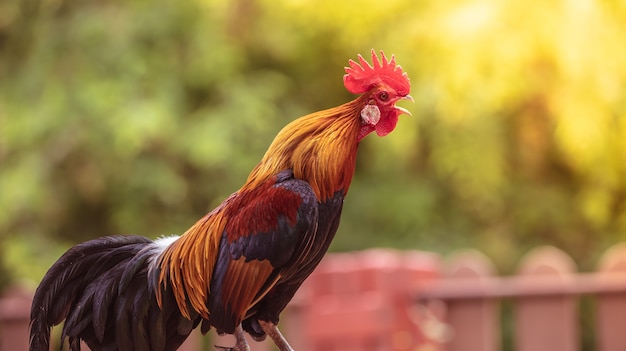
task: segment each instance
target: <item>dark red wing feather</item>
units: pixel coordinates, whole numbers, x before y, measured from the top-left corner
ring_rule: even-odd
[[[317,230],[317,199],[308,183],[294,179],[291,171],[285,171],[267,181],[247,194],[239,194],[230,209],[238,212],[230,214],[220,245],[219,253],[212,279],[209,307],[211,324],[220,331],[232,333],[236,325],[242,322],[251,307],[269,291],[280,279],[282,271],[288,269],[289,263],[306,252],[297,252],[297,248],[308,247],[301,242],[309,239],[311,232]]]
[[[279,226],[279,220],[283,219],[291,226],[295,225],[298,210],[303,200],[299,194],[291,190],[280,186],[276,186],[268,181],[260,187],[246,194],[241,194],[240,207],[235,207],[237,212],[233,214],[226,229],[228,241],[232,243],[246,237],[260,233],[270,233],[276,230]]]

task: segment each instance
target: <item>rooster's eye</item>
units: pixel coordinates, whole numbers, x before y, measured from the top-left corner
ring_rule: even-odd
[[[382,101],[386,101],[388,98],[388,93],[384,91],[380,93],[379,92],[378,98]]]

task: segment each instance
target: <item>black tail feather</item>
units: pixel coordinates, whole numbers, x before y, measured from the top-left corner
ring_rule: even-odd
[[[30,337],[30,350],[49,350],[50,332],[51,327],[60,323],[67,317],[70,309],[85,286],[97,273],[106,271],[106,266],[98,266],[98,259],[106,255],[111,248],[127,245],[129,241],[149,243],[149,238],[120,236],[100,238],[80,244],[70,249],[49,269],[36,291],[31,308]]]
[[[81,339],[93,350],[174,350],[184,341],[191,330],[199,324],[200,318],[190,321],[181,316],[170,293],[165,294],[162,309],[157,306],[153,291],[148,284],[148,265],[156,250],[151,240],[140,236],[113,236],[99,238],[78,245],[70,249],[49,269],[36,291],[31,309],[30,336],[30,351],[49,351],[51,327],[65,321],[62,334],[63,339],[68,338],[70,350],[79,350]]]

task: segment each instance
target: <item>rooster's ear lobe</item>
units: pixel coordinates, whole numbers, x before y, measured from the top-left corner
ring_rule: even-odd
[[[381,59],[380,61],[374,49],[371,51],[373,67],[360,54],[357,56],[358,62],[349,59],[349,67],[345,67],[346,74],[343,77],[344,85],[348,91],[354,94],[361,94],[366,92],[374,86],[383,83],[393,88],[399,95],[403,96],[408,94],[410,90],[410,84],[408,76],[402,69],[403,68],[395,63],[395,57],[392,55],[389,61],[381,49]]]

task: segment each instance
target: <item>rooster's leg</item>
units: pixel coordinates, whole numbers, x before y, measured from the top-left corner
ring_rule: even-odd
[[[293,349],[288,343],[275,324],[270,322],[259,320],[259,323],[265,333],[270,336],[273,341],[280,351],[293,351]]]
[[[235,332],[234,335],[236,339],[235,347],[231,347],[215,346],[217,348],[224,351],[250,351],[250,348],[245,338],[243,329],[242,329],[241,325],[240,325],[235,328]]]

